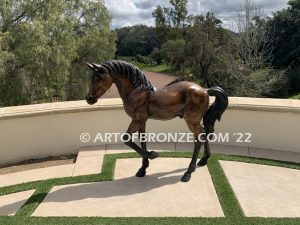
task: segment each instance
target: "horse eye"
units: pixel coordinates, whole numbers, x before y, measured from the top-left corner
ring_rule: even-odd
[[[98,73],[93,73],[91,79],[91,81],[92,83],[100,81],[102,78]]]

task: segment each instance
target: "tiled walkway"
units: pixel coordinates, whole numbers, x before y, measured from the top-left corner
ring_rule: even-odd
[[[30,190],[28,191],[27,191],[11,194],[3,196],[0,196],[0,216],[7,215],[13,215],[21,208],[34,192],[36,190]]]
[[[76,176],[96,174],[101,172],[102,163],[105,153],[105,149],[103,146],[99,146],[95,149],[96,148],[81,149],[77,157],[76,163],[64,165],[45,168],[31,170],[14,173],[2,175],[0,175],[0,187],[4,187],[19,184],[36,181],[45,180],[56,178],[60,178]]]
[[[246,216],[249,217],[300,217],[300,171],[298,170],[279,167],[260,165],[247,163],[224,161],[220,161],[221,165]]]
[[[207,167],[197,169],[189,183],[181,183],[180,179],[191,159],[177,158],[160,158],[151,161],[151,165],[145,178],[138,178],[133,175],[141,164],[141,159],[117,159],[114,181],[57,186],[54,187],[35,211],[32,216],[48,217],[53,216],[76,216],[127,217],[158,217],[162,216],[175,217],[223,217],[224,215],[218,199]],[[300,171],[278,167],[227,161],[219,161],[245,215],[249,217],[300,217]],[[40,180],[45,180],[54,178],[86,175],[100,173],[104,154],[133,152],[123,145],[118,146],[101,146],[86,148],[80,150],[75,164],[33,170],[4,175],[0,175],[0,187]],[[32,190],[8,195],[0,196],[0,215],[14,215],[34,192]],[[169,146],[165,146],[160,149],[167,150]],[[158,150],[160,146],[151,146]],[[176,146],[170,150],[177,151]]]
[[[58,186],[53,188],[45,199],[32,215],[45,217],[52,216],[90,216],[113,217],[224,217],[223,212],[221,207],[208,171],[206,167],[200,169],[193,175],[193,179],[188,183],[181,183],[180,179],[190,160],[188,159],[181,159],[162,158],[152,161],[146,177],[142,178],[138,178],[134,176],[141,163],[141,159],[122,159],[117,161],[114,181],[94,183],[70,185]]]

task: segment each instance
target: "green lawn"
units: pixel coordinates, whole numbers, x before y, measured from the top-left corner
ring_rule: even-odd
[[[176,74],[176,70],[165,64],[155,65],[139,64],[138,67],[142,70],[153,72],[167,74]]]
[[[290,98],[293,99],[300,100],[300,94],[299,94],[297,95],[296,95]]]
[[[117,158],[135,158],[139,156],[134,153],[128,153],[124,154],[105,155],[101,174],[85,176],[65,178],[47,180],[0,188],[0,195],[8,194],[33,189],[37,189],[31,197],[15,216],[0,216],[0,225],[38,224],[40,225],[53,224],[59,225],[74,224],[99,224],[128,225],[133,224],[154,225],[176,225],[180,224],[191,225],[199,224],[216,225],[226,224],[230,225],[241,224],[246,225],[257,224],[266,225],[264,224],[276,225],[283,224],[285,225],[300,224],[300,218],[286,218],[282,219],[268,218],[246,218],[243,213],[235,196],[229,184],[219,163],[219,160],[228,160],[278,166],[296,169],[300,169],[300,164],[288,162],[284,162],[271,160],[257,159],[245,157],[217,155],[212,156],[208,164],[208,168],[210,173],[218,196],[226,218],[107,218],[85,217],[78,218],[72,217],[49,217],[51,218],[29,217],[42,201],[53,186],[58,185],[105,181],[112,180],[115,166]],[[182,158],[191,157],[191,153],[187,152],[182,152],[178,153],[161,153],[161,157],[173,157]],[[191,190],[198,194],[198,190]]]

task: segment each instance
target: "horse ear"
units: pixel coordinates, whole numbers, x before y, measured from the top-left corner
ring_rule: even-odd
[[[86,63],[91,70],[95,70],[95,68],[92,64],[88,63]]]
[[[101,74],[107,73],[106,67],[105,69],[103,66],[99,65],[92,63],[94,64],[92,64],[97,71]]]
[[[107,69],[101,66],[101,68],[100,66],[98,70],[100,74],[104,74],[107,73]]]

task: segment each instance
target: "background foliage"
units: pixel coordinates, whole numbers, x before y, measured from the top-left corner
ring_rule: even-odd
[[[153,12],[155,27],[140,25],[111,30],[111,18],[106,8],[103,0],[98,1],[88,0],[59,0],[55,1],[33,0],[0,0],[0,106],[6,106],[47,102],[59,100],[80,100],[84,98],[87,90],[89,72],[84,64],[88,62],[100,62],[114,58],[127,60],[145,69],[175,74],[189,80],[196,82],[205,87],[217,85],[223,87],[230,95],[239,96],[262,97],[299,98],[300,84],[300,0],[291,0],[287,9],[274,13],[273,18],[268,18],[259,11],[252,0],[247,0],[241,5],[237,23],[239,29],[234,32],[223,28],[222,21],[215,17],[211,11],[204,15],[189,15],[187,8],[188,0],[170,0],[170,7],[157,6]]]
[[[83,62],[90,61],[103,61],[114,57],[116,35],[110,29],[110,23],[111,19],[104,5],[104,1],[95,1],[73,0],[65,1],[61,0],[55,1],[33,0],[0,0],[0,54],[1,58],[0,63],[0,105],[6,106],[51,101],[56,97],[62,100],[71,100],[82,99],[86,90],[87,78],[87,73]]]
[[[162,45],[161,52],[164,62],[178,69],[179,73],[187,78],[198,82],[205,87],[209,87],[217,85],[223,87],[230,95],[256,97],[287,97],[287,90],[285,71],[281,68],[275,68],[270,65],[270,59],[272,58],[273,38],[273,31],[270,24],[274,20],[263,17],[258,11],[252,0],[245,0],[245,4],[241,9],[239,21],[238,20],[239,30],[237,34],[222,27],[222,21],[215,17],[213,13],[209,12],[205,15],[188,15],[186,9],[187,0],[178,0],[176,1],[171,1],[172,8],[163,8],[158,5],[153,14],[155,18],[158,36],[163,36],[165,33],[165,43]]]
[[[273,55],[272,64],[275,68],[283,69],[287,69],[287,75],[289,83],[289,94],[291,95],[300,94],[300,0],[293,0],[288,2],[290,6],[289,8],[275,13],[273,19],[269,20],[269,29],[274,29],[274,36],[272,54]]]

